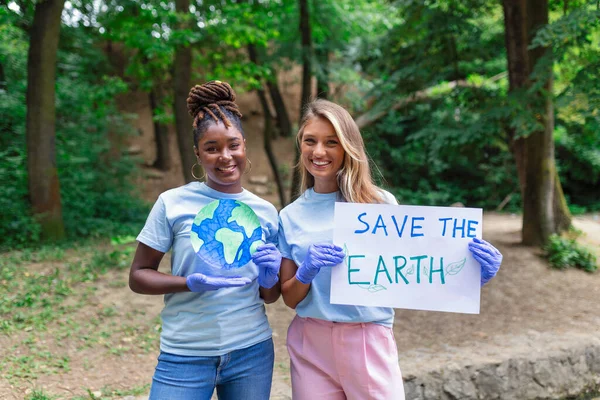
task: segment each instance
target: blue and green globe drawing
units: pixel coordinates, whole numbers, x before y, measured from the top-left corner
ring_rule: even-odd
[[[213,201],[201,209],[196,216],[193,222],[190,235],[192,245],[197,256],[211,266],[228,270],[242,267],[250,261],[252,255],[258,246],[263,243],[262,238],[262,229],[258,217],[250,207],[242,202],[231,199],[223,199]]]

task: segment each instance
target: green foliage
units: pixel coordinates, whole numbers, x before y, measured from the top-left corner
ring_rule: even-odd
[[[502,3],[487,0],[377,1],[322,0],[309,2],[314,53],[314,76],[328,79],[333,92],[332,99],[350,105],[357,116],[373,105],[386,109],[402,100],[411,99],[364,131],[369,153],[381,170],[383,178],[404,204],[447,205],[455,202],[492,209],[510,198],[504,208],[514,212],[521,204],[515,163],[509,148],[507,130],[523,137],[540,126],[531,108],[531,92],[508,90]],[[140,225],[147,211],[132,192],[131,177],[135,177],[135,161],[119,155],[130,129],[126,117],[116,111],[114,99],[129,89],[156,90],[159,103],[153,113],[154,121],[172,123],[170,79],[176,47],[193,46],[193,83],[214,79],[230,81],[238,91],[257,89],[266,80],[275,80],[277,71],[299,65],[301,57],[298,1],[194,1],[188,12],[176,12],[173,2],[154,0],[124,0],[103,2],[99,8],[90,0],[76,0],[65,9],[71,20],[62,27],[57,82],[57,155],[65,220],[70,238],[105,235],[131,235]],[[600,22],[597,5],[580,0],[551,2],[551,23],[540,30],[533,45],[551,48],[554,66],[555,147],[558,168],[565,195],[574,213],[600,210]],[[26,9],[16,12],[0,6],[0,65],[5,76],[0,86],[0,179],[11,184],[0,188],[0,208],[8,211],[0,216],[0,249],[37,243],[40,229],[29,215],[24,131],[27,39],[33,8],[26,2],[17,2]],[[122,72],[110,67],[102,50],[114,48],[124,56]],[[260,63],[248,63],[248,45],[256,47]]]
[[[575,205],[575,211],[600,211],[600,112],[600,59],[600,11],[593,5],[587,4],[561,17],[541,31],[536,40],[539,45],[552,46],[556,60],[555,69],[557,94],[555,103],[556,111],[556,122],[555,139],[557,163],[563,187],[570,204]]]
[[[593,272],[597,270],[596,256],[587,249],[578,244],[574,238],[567,238],[556,235],[552,235],[544,249],[549,262],[552,267],[558,269],[563,269],[571,267],[581,269],[587,272]]]
[[[512,210],[518,208],[520,196],[514,162],[508,152],[500,126],[491,123],[482,115],[485,109],[486,100],[493,92],[484,89],[470,90],[455,90],[443,97],[424,104],[415,104],[400,112],[391,113],[373,128],[364,132],[369,153],[381,170],[387,184],[392,187],[400,202],[407,204],[446,206],[459,201],[468,206],[495,208],[510,194],[511,201],[506,208]]]
[[[64,219],[70,239],[113,234],[130,234],[139,228],[145,217],[147,208],[132,190],[131,180],[136,170],[135,161],[121,155],[120,145],[131,130],[125,118],[116,109],[115,98],[127,88],[122,81],[113,77],[108,77],[105,56],[94,44],[94,37],[84,29],[64,26],[62,30],[57,72],[57,85],[56,150]],[[3,182],[11,183],[0,188],[0,208],[8,211],[0,214],[0,249],[28,246],[39,241],[39,228],[29,211],[26,159],[25,123],[26,107],[25,103],[27,46],[26,34],[18,27],[20,16],[0,7],[0,64],[4,68],[6,87],[0,91],[0,176]]]
[[[34,390],[31,394],[26,397],[26,400],[51,400],[55,398],[57,396],[52,396],[47,394],[43,391],[38,390]]]
[[[373,82],[370,100],[385,110],[402,101],[407,103],[364,131],[370,155],[383,172],[383,176],[402,202],[413,204],[448,205],[455,202],[487,208],[495,208],[505,199],[511,199],[504,209],[515,210],[520,207],[520,193],[515,162],[508,146],[508,131],[514,130],[516,138],[539,129],[539,122],[531,111],[532,93],[524,90],[508,92],[501,4],[483,0],[422,2],[407,0],[394,3],[401,18],[379,42],[362,51],[359,57],[361,67]],[[534,46],[550,46],[554,55],[555,141],[557,164],[564,192],[573,211],[600,210],[600,84],[600,25],[595,5],[577,1],[569,3],[569,12],[553,18],[553,22],[539,31]],[[448,90],[448,81],[458,82],[456,89]],[[364,100],[353,104],[364,109]]]

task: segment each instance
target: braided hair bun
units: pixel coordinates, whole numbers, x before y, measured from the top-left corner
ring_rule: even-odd
[[[217,124],[221,120],[226,127],[231,127],[231,122],[226,114],[225,109],[235,116],[241,119],[242,115],[235,101],[236,97],[235,92],[228,83],[219,81],[212,81],[199,85],[195,85],[190,91],[187,101],[188,111],[194,120],[193,125],[197,129],[199,122],[209,115]]]

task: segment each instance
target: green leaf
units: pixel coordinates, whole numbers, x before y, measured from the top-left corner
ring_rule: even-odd
[[[384,286],[379,284],[375,285],[369,284],[358,284],[357,286],[370,292],[371,293],[375,293],[383,290],[387,290],[388,289]]]
[[[368,290],[369,292],[373,293],[378,292],[383,290],[387,290],[387,288],[386,287],[379,284],[375,285],[371,285]]]
[[[462,269],[464,266],[466,262],[466,257],[461,260],[456,262],[451,263],[446,266],[446,270],[445,274],[448,275],[455,275],[459,273]]]

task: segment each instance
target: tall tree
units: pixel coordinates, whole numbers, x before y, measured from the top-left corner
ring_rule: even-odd
[[[263,143],[264,149],[267,155],[275,180],[281,207],[286,205],[284,192],[278,165],[272,146],[272,138],[273,134],[272,117],[270,109],[265,92],[261,83],[256,89],[263,111],[264,119]],[[254,44],[248,44],[248,52],[251,62],[258,66],[261,64],[258,58],[256,47]],[[260,78],[257,79],[260,83]]]
[[[548,0],[503,0],[505,23],[505,41],[507,53],[510,91],[527,98],[526,104],[536,121],[533,129],[529,132],[521,132],[513,124],[509,130],[509,135],[516,160],[523,200],[523,217],[522,240],[524,244],[533,245],[545,244],[551,234],[559,232],[569,227],[571,219],[556,170],[553,139],[554,123],[552,96],[553,73],[550,49],[540,46],[530,46],[539,30],[548,24]]]
[[[55,131],[55,85],[57,53],[61,23],[61,16],[65,0],[46,0],[36,3],[33,23],[30,29],[30,45],[28,54],[27,69],[28,73],[26,102],[27,106],[26,128],[27,160],[29,195],[33,213],[40,223],[42,239],[52,241],[62,239],[65,235],[62,213],[60,186],[56,162]]]
[[[187,183],[195,180],[192,175],[191,169],[196,161],[191,146],[193,142],[191,132],[191,126],[192,120],[187,111],[187,99],[191,85],[192,50],[188,43],[178,43],[176,46],[173,70],[174,104],[175,125],[179,150],[184,178]],[[188,21],[190,17],[189,0],[176,0],[175,3],[177,12],[180,20],[178,29],[185,29],[189,27]]]
[[[316,86],[317,97],[323,99],[327,99],[329,96],[329,53],[327,49],[321,46],[315,50],[315,54],[318,65],[318,70]]]
[[[318,98],[327,99],[329,96],[329,53],[328,44],[329,29],[325,29],[322,42],[320,43],[316,43],[315,48],[316,72],[316,94]],[[319,17],[327,16],[327,8],[319,9],[319,8],[324,2],[319,0],[312,2],[315,13],[315,18],[318,22]]]
[[[301,36],[302,50],[302,88],[301,95],[300,116],[299,121],[303,118],[305,105],[309,102],[312,95],[312,89],[311,85],[312,81],[312,40],[310,18],[310,14],[308,0],[299,0],[300,19],[299,26]],[[298,168],[294,168],[293,178],[292,179],[290,199],[293,201],[299,196],[300,172]],[[299,164],[300,155],[299,148],[296,146],[295,155],[295,166]]]
[[[149,98],[153,119],[154,134],[156,149],[156,158],[152,166],[163,171],[169,170],[172,164],[170,152],[169,132],[167,126],[161,122],[159,113],[157,111],[162,107],[162,89],[156,86],[152,88],[149,94]]]
[[[309,102],[312,95],[312,89],[311,85],[312,79],[312,59],[313,55],[312,46],[312,40],[309,5],[308,0],[299,0],[300,19],[299,26],[301,36],[302,50],[302,83],[300,120],[302,119],[304,111],[304,106]]]
[[[148,1],[141,4],[133,0],[121,0],[117,3],[112,3],[102,17],[101,21],[106,29],[104,36],[113,41],[124,44],[128,60],[124,73],[132,79],[134,88],[148,92],[153,122],[156,153],[156,157],[153,166],[164,171],[168,170],[173,163],[171,158],[169,132],[166,126],[164,108],[167,95],[166,87],[170,86],[170,71],[173,61],[173,50],[167,38],[170,31],[168,24],[171,10],[169,5],[162,3],[158,4]]]
[[[273,68],[271,68],[273,78],[266,81],[269,92],[276,114],[277,124],[279,128],[279,132],[282,137],[290,137],[292,134],[292,128],[289,116],[282,94],[281,94],[277,80],[277,71]]]

